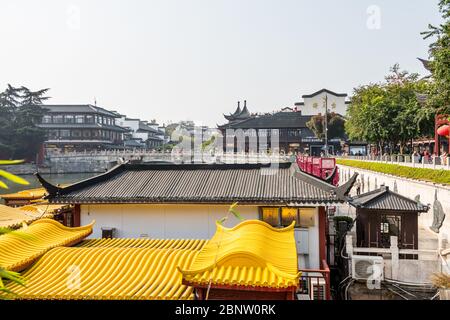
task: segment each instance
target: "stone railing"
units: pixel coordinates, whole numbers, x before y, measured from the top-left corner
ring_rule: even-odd
[[[111,162],[120,160],[131,160],[147,162],[152,161],[192,162],[208,162],[239,163],[262,163],[286,161],[295,161],[295,156],[291,155],[286,155],[282,153],[244,153],[204,152],[180,152],[144,150],[135,149],[137,150],[110,150],[61,153],[50,153],[46,155],[46,160],[50,162],[61,161],[75,161],[81,159],[88,159]]]
[[[346,235],[346,251],[350,259],[356,256],[362,256],[366,257],[371,254],[379,255],[383,255],[384,261],[384,273],[386,277],[392,280],[419,284],[430,283],[430,279],[431,275],[437,272],[442,272],[443,268],[439,259],[439,250],[411,249],[401,249],[398,245],[398,238],[394,236],[390,236],[390,247],[386,248],[368,247],[358,247],[354,246],[353,235]],[[400,255],[417,255],[418,259],[400,259]]]

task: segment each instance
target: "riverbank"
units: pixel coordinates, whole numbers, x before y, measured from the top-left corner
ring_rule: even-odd
[[[53,161],[47,165],[39,166],[29,163],[15,165],[3,166],[1,169],[16,175],[32,175],[38,172],[42,174],[68,174],[91,173],[102,173],[113,167],[118,162],[114,161],[110,162],[96,159],[64,159],[64,161]]]

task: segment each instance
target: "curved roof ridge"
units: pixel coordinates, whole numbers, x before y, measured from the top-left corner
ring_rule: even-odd
[[[281,228],[276,228],[265,222],[260,220],[245,220],[233,227],[229,227],[229,228],[222,225],[217,221],[216,222],[217,230],[222,229],[225,231],[234,231],[239,229],[249,224],[258,224],[263,226],[275,232],[287,232],[293,230],[295,225],[295,221],[292,221],[292,222],[289,226]]]
[[[266,223],[258,220],[246,220],[231,228],[227,228],[217,223],[217,231],[211,239],[202,249],[188,268],[178,268],[183,280],[193,285],[198,284],[202,285],[209,282],[221,285],[229,285],[258,286],[284,288],[295,286],[298,284],[300,274],[298,270],[297,252],[293,229],[295,224],[294,220],[287,228],[277,229],[272,227]]]
[[[147,300],[160,299],[193,299],[193,288],[182,284],[176,272],[176,266],[187,267],[199,252],[197,250],[183,249],[126,248],[92,247],[87,248],[71,247],[58,247],[48,252],[35,264],[22,275],[28,280],[27,286],[22,286],[13,283],[7,284],[8,288],[17,294],[19,299],[61,299],[66,300],[79,299],[87,300],[108,299],[143,299]],[[66,281],[68,269],[76,265],[85,277],[78,287],[68,287]]]
[[[11,271],[20,271],[26,268],[52,248],[77,244],[92,233],[92,227],[94,222],[86,226],[74,228],[65,227],[59,222],[49,219],[42,219],[25,228],[18,230],[25,235],[22,237],[12,233],[7,234],[0,236],[0,266]],[[22,250],[16,250],[18,246]]]
[[[63,230],[70,231],[82,231],[92,229],[92,228],[96,222],[95,220],[92,220],[92,222],[86,225],[77,227],[69,227],[65,226],[57,221],[52,219],[45,218],[43,219],[39,219],[31,223],[30,226],[40,224],[47,223],[52,224]]]
[[[222,256],[215,261],[214,260],[211,264],[201,268],[195,269],[186,270],[182,270],[178,265],[177,269],[183,276],[190,275],[194,275],[205,272],[210,271],[221,264],[223,262],[231,259],[234,257],[240,258],[244,257],[248,257],[252,258],[256,260],[267,268],[271,271],[276,275],[280,277],[286,278],[290,280],[296,280],[301,274],[301,272],[293,273],[289,273],[279,269],[278,267],[267,261],[258,255],[252,252],[246,251],[238,251],[229,253]]]
[[[345,97],[348,95],[345,93],[337,93],[325,88],[323,88],[311,94],[308,94],[302,95],[302,98],[310,98],[322,93],[325,92],[332,95],[339,97]]]

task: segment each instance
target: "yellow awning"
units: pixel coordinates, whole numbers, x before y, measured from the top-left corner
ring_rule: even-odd
[[[185,269],[180,268],[183,280],[190,284],[204,286],[211,284],[222,286],[243,286],[277,288],[283,288],[296,287],[299,282],[300,273],[298,272],[297,253],[293,230],[295,221],[288,227],[281,229],[274,228],[264,222],[256,220],[247,220],[232,228],[226,228],[217,223],[217,231],[211,240],[206,244],[190,267]]]
[[[34,222],[29,226],[18,230],[25,235],[21,236],[14,233],[8,233],[0,236],[0,266],[8,270],[17,271],[23,270],[46,252],[52,248],[60,246],[69,246],[77,243],[92,233],[92,229],[94,222],[88,225],[82,227],[72,228],[66,227],[54,220],[48,219],[41,219]]]

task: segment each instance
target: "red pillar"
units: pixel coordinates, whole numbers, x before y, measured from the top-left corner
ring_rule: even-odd
[[[73,226],[75,227],[79,227],[81,222],[81,211],[79,203],[74,206],[73,222]]]
[[[435,155],[439,155],[439,135],[437,133],[438,125],[439,115],[436,114],[435,117],[435,138],[434,153]]]
[[[326,260],[326,218],[327,218],[325,209],[324,205],[319,207],[319,212],[318,216],[319,220],[319,250],[320,264],[322,264],[322,261]]]

